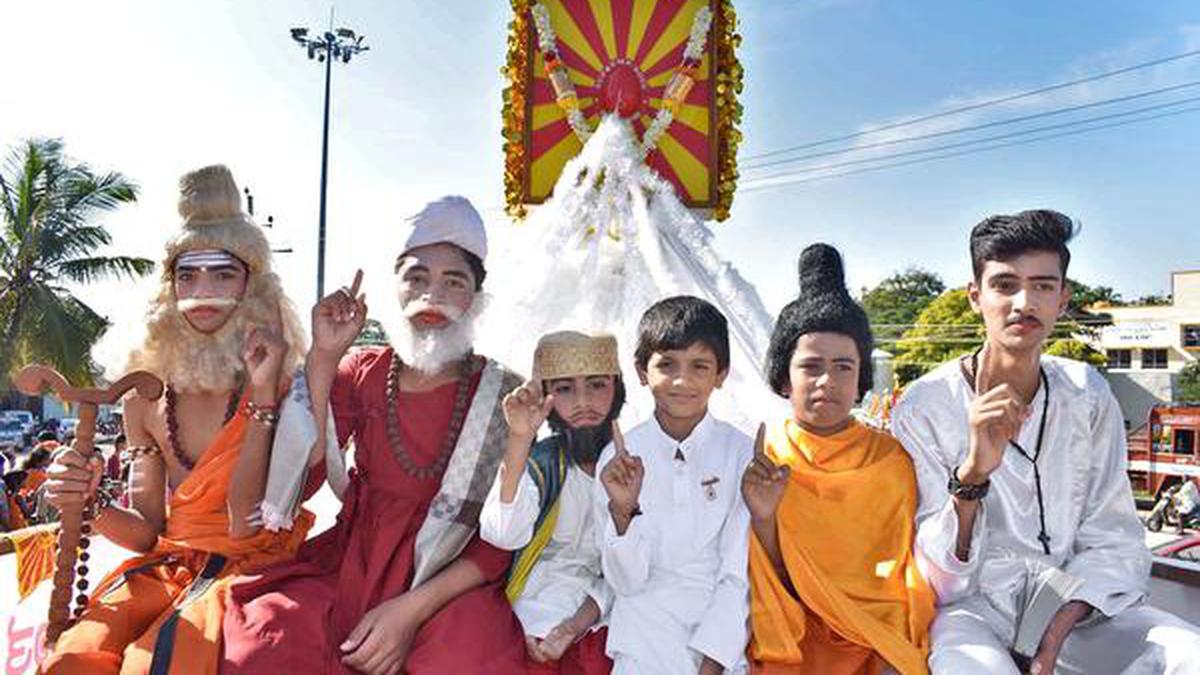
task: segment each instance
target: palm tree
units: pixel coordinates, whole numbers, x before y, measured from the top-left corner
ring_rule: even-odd
[[[89,353],[110,322],[68,291],[67,283],[87,283],[110,277],[136,278],[152,271],[153,261],[139,257],[97,255],[96,250],[111,243],[111,236],[103,225],[93,224],[93,218],[136,200],[137,186],[119,173],[95,173],[86,164],[74,164],[64,156],[62,142],[54,139],[26,140],[11,151],[0,171],[0,208],[3,220],[0,224],[0,387],[6,386],[15,368],[31,361],[51,364],[77,385],[91,384],[97,369]]]

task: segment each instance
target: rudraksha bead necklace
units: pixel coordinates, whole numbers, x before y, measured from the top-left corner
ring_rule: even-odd
[[[444,472],[455,447],[468,411],[470,382],[478,367],[472,353],[468,353],[460,363],[455,400],[448,430],[444,438],[441,450],[433,462],[419,466],[404,446],[401,437],[398,405],[399,377],[403,364],[399,356],[393,354],[387,378],[386,392],[387,410],[385,415],[387,432],[390,447],[398,463],[407,474],[419,479],[427,479],[439,476]]]

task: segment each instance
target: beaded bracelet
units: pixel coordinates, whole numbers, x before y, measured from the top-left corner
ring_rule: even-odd
[[[146,445],[144,446],[130,446],[125,449],[122,454],[122,461],[127,462],[131,462],[141,457],[146,456],[148,457],[161,456],[161,449],[154,445]]]
[[[273,429],[279,421],[279,414],[274,406],[264,406],[256,404],[249,400],[241,413],[250,419],[263,425],[268,429]]]

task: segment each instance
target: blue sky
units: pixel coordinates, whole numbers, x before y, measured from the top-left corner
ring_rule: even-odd
[[[324,2],[42,2],[0,4],[10,58],[0,95],[0,146],[33,135],[61,136],[74,156],[101,168],[123,170],[143,187],[142,201],[110,218],[120,248],[158,259],[162,243],[176,227],[174,181],[186,170],[219,160],[254,190],[259,215],[273,214],[279,225],[273,237],[296,251],[280,257],[280,272],[302,307],[313,298],[322,74],[287,37],[289,26],[325,27],[330,6]],[[894,270],[918,263],[958,285],[967,278],[966,239],[970,226],[988,214],[1045,206],[1062,210],[1083,221],[1072,274],[1089,283],[1113,286],[1128,297],[1169,290],[1169,270],[1200,267],[1200,226],[1196,191],[1200,112],[1034,144],[912,166],[739,193],[730,220],[714,225],[718,250],[754,284],[773,313],[793,295],[795,255],[809,242],[827,240],[844,250],[852,287],[870,286]],[[739,1],[746,79],[743,157],[1200,48],[1200,10],[1194,2],[886,2],[882,0]],[[499,110],[509,5],[501,0],[373,2],[339,2],[335,22],[365,33],[372,50],[348,66],[336,65],[331,149],[329,283],[338,284],[356,268],[387,269],[381,238],[425,200],[450,191],[465,194],[487,211],[493,232],[503,232]],[[1109,80],[885,133],[884,138],[994,120],[1200,79],[1200,56]],[[139,309],[120,284],[104,284],[84,290],[86,298],[119,321],[136,319]],[[1172,99],[1166,95],[1138,102],[1141,106]],[[1200,87],[1173,96],[1200,95]]]

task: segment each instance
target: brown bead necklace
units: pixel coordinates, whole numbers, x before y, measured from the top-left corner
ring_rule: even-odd
[[[165,387],[167,439],[174,457],[184,468],[190,471],[195,468],[195,461],[183,450],[179,440],[179,425],[176,411],[178,400],[178,396],[173,386],[169,384]],[[244,383],[240,377],[233,391],[231,391],[224,417],[223,426],[229,422],[235,415],[244,389]]]
[[[428,479],[440,476],[445,470],[451,457],[464,423],[469,403],[469,390],[472,377],[478,369],[478,364],[469,352],[460,364],[454,407],[447,432],[438,456],[430,464],[418,465],[402,442],[399,421],[398,397],[399,387],[399,378],[403,363],[399,356],[393,354],[387,378],[386,395],[388,409],[385,416],[388,441],[394,456],[406,474],[419,479]]]

